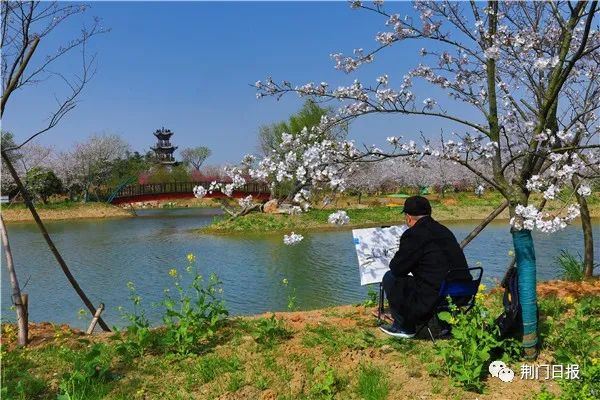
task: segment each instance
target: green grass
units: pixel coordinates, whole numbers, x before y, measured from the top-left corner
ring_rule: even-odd
[[[307,212],[299,215],[292,215],[253,213],[231,220],[227,217],[217,217],[212,224],[200,229],[200,232],[209,233],[270,233],[288,231],[298,231],[320,229],[340,229],[328,223],[328,217],[335,209],[319,209],[315,207]],[[381,205],[386,196],[379,198],[366,198],[360,209],[352,198],[343,198],[336,209],[344,209],[350,218],[350,223],[345,228],[368,226],[386,225],[404,223],[404,216],[401,212],[402,207],[397,204],[403,200],[391,199],[391,206]],[[434,196],[430,196],[434,217],[438,216],[442,219],[460,219],[465,212],[473,211],[478,212],[484,217],[503,201],[498,193],[493,192],[480,198],[468,193],[451,193],[440,199]],[[444,205],[448,202],[452,205]]]
[[[378,341],[370,330],[356,329],[344,330],[325,324],[319,324],[319,325],[307,327],[302,338],[302,344],[308,348],[319,346],[323,348],[323,352],[327,355],[331,355],[339,353],[344,350],[349,349],[366,349],[378,344]]]
[[[389,391],[389,386],[388,379],[383,370],[370,364],[360,364],[357,391],[361,399],[368,400],[382,400],[386,399]]]
[[[240,361],[235,355],[229,358],[208,354],[209,355],[202,356],[197,365],[195,370],[203,383],[207,383],[212,381],[221,374],[228,372],[232,373],[238,371],[241,366]]]
[[[87,337],[66,333],[28,349],[6,349],[13,340],[5,324],[3,331],[2,364],[2,399],[63,399],[74,398],[97,399],[140,399],[147,398],[176,399],[199,398],[207,399],[226,398],[255,399],[267,390],[274,392],[279,399],[357,399],[418,398],[420,394],[430,398],[475,398],[474,394],[453,386],[442,360],[430,340],[395,340],[383,335],[374,327],[354,320],[345,308],[331,309],[319,315],[325,322],[294,329],[270,318],[234,318],[217,332],[218,342],[204,354],[176,354],[160,348],[125,362],[114,341],[106,341],[105,336]],[[583,398],[597,388],[600,376],[600,296],[581,299],[542,297],[539,302],[543,359],[555,363],[578,363],[581,369],[582,382],[556,381],[556,392],[563,389],[564,399]],[[515,398],[529,398],[537,389],[521,387]],[[353,315],[372,322],[370,310],[359,309]],[[273,338],[275,345],[267,347],[256,340],[261,335]],[[282,324],[292,336],[273,334]],[[408,386],[402,385],[407,375],[414,383]],[[336,322],[340,317],[348,320],[342,327]],[[501,297],[499,293],[493,295],[495,300]],[[484,380],[487,389],[491,382]],[[548,399],[558,398],[553,393]]]
[[[327,222],[328,216],[334,211],[330,210],[311,210],[307,212],[299,215],[278,215],[257,213],[253,213],[237,219],[231,220],[224,218],[217,218],[214,223],[201,229],[200,232],[211,233],[242,233],[253,232],[257,233],[276,232],[322,228],[336,228]],[[346,210],[350,218],[351,222],[348,227],[382,224],[387,224],[403,222],[404,218],[400,212],[400,208],[386,207],[374,207],[366,209],[350,209]]]

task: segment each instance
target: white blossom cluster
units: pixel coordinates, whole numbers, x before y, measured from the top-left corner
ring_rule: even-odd
[[[240,207],[245,208],[251,207],[253,203],[253,199],[252,195],[249,195],[242,199],[237,200],[240,206]]]
[[[195,186],[193,189],[194,196],[197,198],[202,198],[206,196],[207,192],[206,188],[205,188],[202,186]]]
[[[334,213],[330,214],[328,217],[328,223],[338,225],[344,225],[349,223],[350,219],[346,212],[347,211],[339,210]]]
[[[295,245],[302,241],[304,238],[302,235],[291,232],[291,234],[289,235],[284,235],[283,241],[285,245]]]
[[[515,6],[509,2],[500,4],[497,14],[492,6],[476,5],[479,12],[472,20],[462,18],[463,14],[474,11],[460,2],[419,2],[414,5],[420,18],[385,13],[378,7],[363,6],[361,2],[353,2],[353,8],[368,8],[385,16],[386,31],[375,34],[376,47],[372,50],[356,49],[351,57],[338,53],[332,54],[337,69],[350,74],[363,64],[373,62],[375,54],[384,48],[409,38],[436,41],[438,45],[421,49],[420,55],[433,62],[420,64],[405,74],[401,83],[393,86],[391,77],[383,73],[369,86],[356,79],[348,86],[331,87],[326,83],[295,86],[286,81],[277,84],[270,78],[256,84],[258,96],[281,96],[287,92],[341,102],[337,112],[326,121],[330,125],[376,112],[440,117],[463,125],[465,131],[448,140],[444,137],[438,142],[427,139],[421,148],[412,141],[394,136],[386,138],[394,151],[386,153],[374,144],[359,153],[352,145],[353,157],[384,162],[389,157],[402,157],[412,163],[430,157],[465,166],[491,187],[498,189],[509,181],[524,186],[523,190],[542,193],[545,200],[556,200],[576,175],[584,180],[576,189],[578,194],[589,197],[591,189],[585,181],[586,172],[600,164],[593,151],[565,151],[582,143],[598,143],[590,139],[600,134],[596,109],[600,106],[600,66],[597,61],[600,33],[592,27],[586,44],[581,39],[586,29],[583,17],[572,31],[573,37],[568,54],[574,54],[584,43],[589,54],[573,69],[563,87],[558,118],[564,118],[554,130],[542,128],[537,110],[541,108],[539,94],[546,89],[554,73],[565,66],[556,45],[562,40],[563,28],[555,13],[571,14],[568,5],[560,4],[554,6],[544,3],[535,12]],[[512,226],[549,232],[563,227],[577,215],[577,206],[571,204],[563,217],[547,215],[529,205],[520,207]],[[445,101],[433,97],[419,98],[412,92],[414,79],[420,79],[442,89],[453,99],[471,106],[482,113],[484,123],[444,111]],[[300,173],[309,187],[313,182],[310,170],[293,164],[288,160],[270,160],[265,178],[271,176],[292,180]],[[500,137],[491,135],[488,121],[489,103],[492,98],[497,101],[498,113],[497,127],[501,128]],[[487,70],[491,64],[495,67],[495,94],[488,84]],[[531,177],[525,183],[520,180],[526,165],[534,165]],[[498,20],[495,33],[491,34],[487,26],[493,13]],[[335,183],[344,168],[336,168],[326,179]],[[544,22],[537,24],[527,23],[523,13]],[[451,24],[452,30],[441,30]],[[570,115],[576,117],[573,121],[566,119]],[[483,185],[475,190],[483,193]]]
[[[548,213],[542,212],[532,205],[524,206],[518,204],[514,211],[516,216],[511,218],[510,223],[516,230],[532,230],[536,229],[545,233],[553,233],[563,229],[576,218],[581,214],[578,206],[570,205],[567,209],[566,215],[562,217],[558,216],[553,216]]]
[[[299,133],[295,135],[284,133],[278,150],[260,160],[256,167],[249,169],[249,175],[254,179],[267,182],[289,182],[300,185],[302,188],[296,193],[294,201],[306,209],[311,198],[311,187],[325,187],[332,190],[343,191],[345,186],[343,172],[348,166],[348,160],[358,154],[352,142],[331,140],[327,136],[322,134],[318,127],[309,130],[305,128]]]
[[[566,152],[562,153],[550,153],[549,158],[553,163],[544,175],[533,175],[526,183],[526,188],[532,192],[543,192],[543,197],[547,200],[554,200],[560,191],[562,186],[568,185],[571,181],[572,177],[577,173],[585,173],[587,166],[583,159],[577,153],[571,152]],[[584,183],[578,187],[578,193],[584,196],[589,196],[592,190]]]

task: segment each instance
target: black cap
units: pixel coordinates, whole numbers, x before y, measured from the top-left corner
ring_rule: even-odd
[[[402,212],[414,216],[431,215],[432,210],[429,201],[425,197],[419,196],[413,196],[406,199],[404,205]]]

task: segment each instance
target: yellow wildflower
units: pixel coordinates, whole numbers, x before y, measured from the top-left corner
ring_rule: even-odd
[[[174,268],[172,269],[170,269],[168,273],[171,277],[177,277],[177,273],[178,274],[176,269]]]
[[[195,262],[195,258],[196,259],[194,254],[192,253],[190,253],[186,255],[188,262],[191,263]]]
[[[571,296],[568,296],[564,297],[564,302],[569,305],[571,305],[575,303],[575,299]]]
[[[478,290],[480,292],[481,292],[485,291],[486,287],[486,285],[484,284],[480,284]]]

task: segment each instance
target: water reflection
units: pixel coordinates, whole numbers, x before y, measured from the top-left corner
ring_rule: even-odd
[[[134,282],[154,322],[160,322],[160,310],[150,307],[161,300],[163,289],[172,283],[167,271],[172,268],[182,269],[186,264],[185,255],[191,252],[195,254],[202,274],[217,273],[223,282],[228,310],[235,314],[250,314],[285,309],[290,288],[295,287],[298,306],[305,309],[358,302],[365,298],[366,289],[360,286],[357,261],[350,230],[308,233],[300,232],[306,238],[297,246],[284,246],[281,235],[263,236],[252,235],[220,236],[196,234],[193,229],[211,222],[219,210],[203,209],[177,209],[172,210],[141,210],[139,218],[89,221],[49,222],[48,228],[72,271],[94,303],[104,302],[107,306],[105,318],[112,325],[121,323],[116,307],[128,304],[127,281]],[[21,283],[28,281],[25,291],[30,294],[30,317],[32,321],[49,320],[84,327],[88,321],[78,319],[77,312],[83,306],[52,257],[35,226],[29,223],[9,224],[8,230]],[[491,225],[467,247],[466,254],[470,264],[481,262],[484,268],[484,280],[501,277],[509,261],[508,251],[511,241],[506,223],[498,222]],[[539,279],[556,278],[559,273],[553,259],[564,247],[575,253],[583,251],[580,227],[576,225],[554,235],[535,235]],[[3,318],[14,318],[10,306],[10,292],[7,277],[2,273],[2,304]],[[477,223],[473,221],[447,224],[459,239],[465,236]],[[600,225],[597,221],[593,227],[598,238]],[[280,283],[284,277],[289,281],[288,289]],[[596,255],[600,252],[597,244]]]

